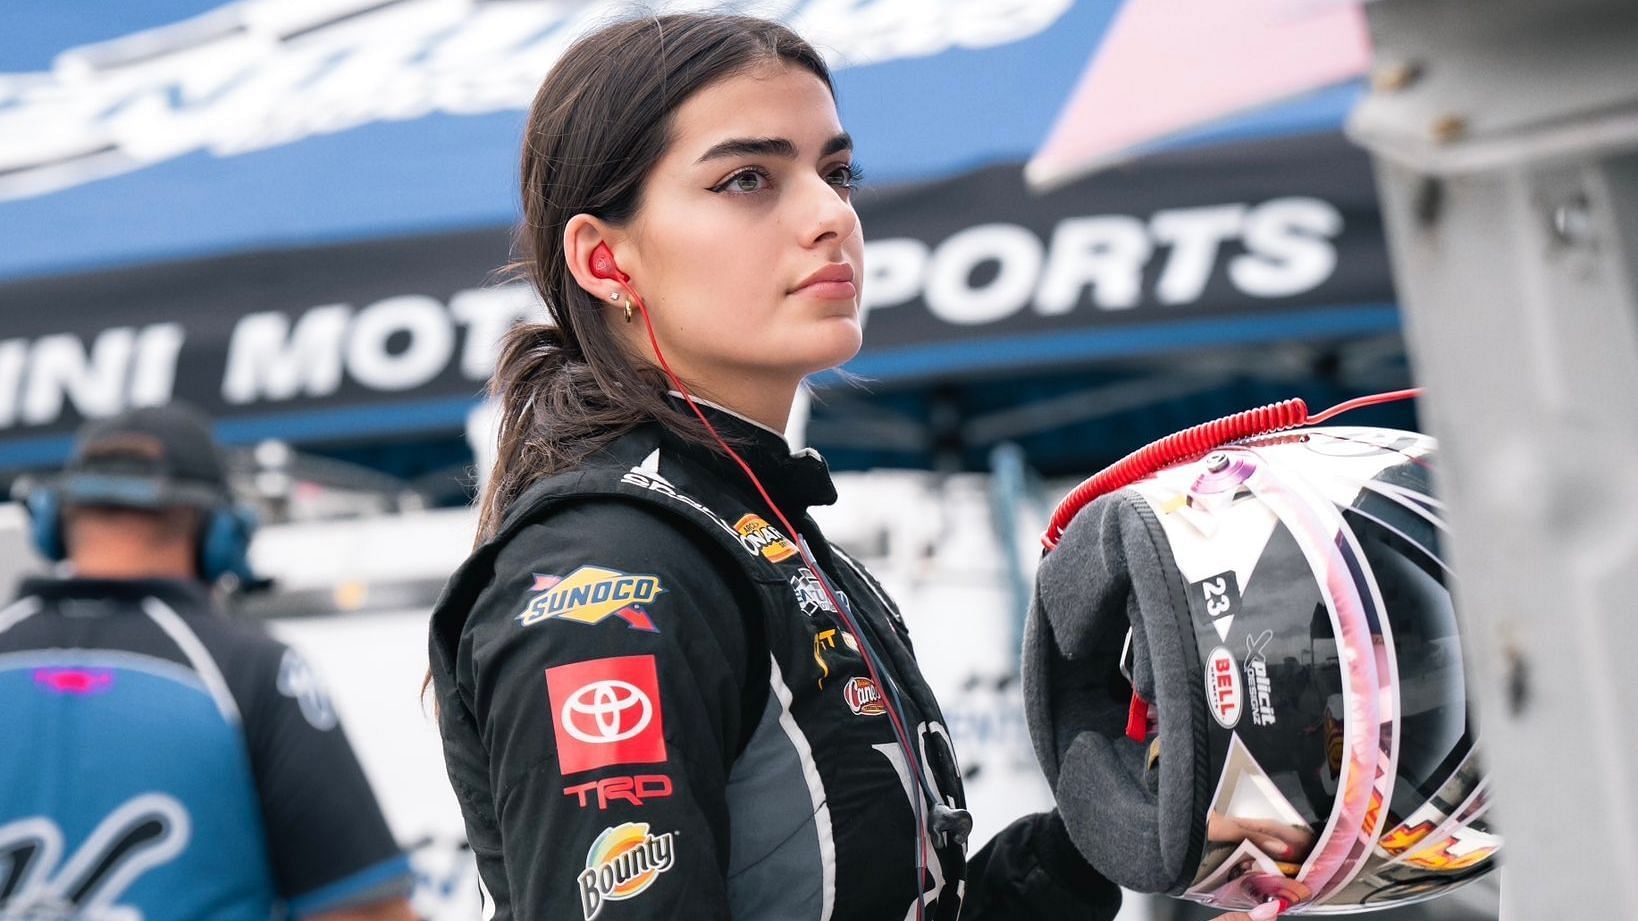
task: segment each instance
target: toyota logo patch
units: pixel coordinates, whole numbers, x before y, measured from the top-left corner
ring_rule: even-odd
[[[661,701],[654,656],[647,655],[606,658],[555,666],[545,671],[561,774],[567,775],[610,765],[654,763],[667,761]]]
[[[636,736],[648,726],[653,714],[653,706],[648,696],[633,684],[625,681],[609,679],[587,684],[572,694],[562,707],[559,718],[565,731],[579,741],[593,744],[621,742]]]

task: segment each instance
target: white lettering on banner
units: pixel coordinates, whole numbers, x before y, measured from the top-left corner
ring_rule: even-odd
[[[410,389],[429,382],[448,365],[454,350],[454,331],[442,304],[426,296],[402,296],[384,299],[364,308],[355,319],[348,340],[346,368],[361,383],[376,390],[397,391]],[[390,339],[402,333],[407,343],[395,353],[389,350]]]
[[[289,400],[299,395],[322,396],[335,392],[341,384],[343,365],[342,345],[351,311],[347,304],[333,304],[309,309],[298,320],[292,332],[289,317],[277,311],[246,315],[236,324],[230,340],[226,370],[221,392],[228,404],[244,404],[262,400]]]
[[[135,406],[156,405],[170,400],[176,359],[184,337],[182,327],[171,322],[142,327],[113,327],[102,330],[91,342],[89,350],[79,336],[70,333],[48,334],[31,342],[17,339],[0,343],[0,427],[47,424],[59,417],[68,403],[84,418],[106,417]]]
[[[31,357],[31,367],[23,399],[22,414],[25,422],[35,423],[59,416],[65,396],[71,399],[76,409],[87,417],[111,416],[121,409],[120,395],[125,385],[135,341],[135,330],[129,326],[106,330],[94,340],[88,357],[79,336],[65,333],[44,337],[35,343]]]
[[[985,224],[961,231],[950,237],[935,250],[927,273],[925,297],[929,311],[946,322],[964,325],[984,324],[1010,316],[1027,304],[1040,274],[1043,258],[1041,244],[1034,234],[1024,228],[1007,224]],[[971,276],[979,266],[991,262],[997,264],[998,270],[994,278],[981,287],[971,286]]]
[[[866,319],[870,309],[877,304],[889,305],[901,303],[914,299],[920,292],[925,281],[930,251],[926,243],[906,237],[867,243],[869,255],[864,261],[861,295],[862,310]]]
[[[466,326],[466,342],[459,359],[459,371],[470,380],[483,380],[493,372],[500,338],[516,321],[545,313],[526,284],[457,292],[447,309],[435,298],[418,295],[391,296],[354,312],[348,304],[333,304],[308,309],[292,325],[289,316],[277,311],[243,317],[232,332],[221,392],[227,403],[240,405],[261,401],[284,401],[302,396],[321,397],[336,393],[345,377],[374,390],[398,392],[424,385],[442,374],[455,358],[455,326]]]
[[[451,298],[449,312],[457,322],[467,327],[467,334],[460,361],[460,372],[469,379],[486,380],[493,371],[498,359],[500,342],[507,331],[518,322],[544,316],[543,307],[528,285],[513,284],[502,286],[461,291]]]
[[[1237,203],[1164,210],[1145,220],[1127,215],[1077,216],[1059,221],[1045,246],[1034,232],[1015,224],[991,223],[963,229],[933,247],[906,237],[866,242],[866,303],[876,311],[924,299],[929,313],[952,325],[981,325],[1006,319],[1030,306],[1041,316],[1066,316],[1085,300],[1100,311],[1128,310],[1143,303],[1145,271],[1156,258],[1161,259],[1151,298],[1160,305],[1175,306],[1198,302],[1223,258],[1225,244],[1238,241],[1246,251],[1226,260],[1227,281],[1244,295],[1259,298],[1287,297],[1313,290],[1332,277],[1339,263],[1335,240],[1344,230],[1343,216],[1333,204],[1313,197],[1286,197],[1254,205]],[[994,276],[974,285],[975,269],[993,264]]]
[[[130,386],[132,406],[156,406],[168,403],[173,395],[178,357],[185,338],[183,327],[176,323],[160,323],[143,328],[138,334],[135,357]]]
[[[311,307],[294,318],[278,310],[242,316],[230,333],[220,393],[229,405],[240,405],[332,396],[347,378],[375,391],[400,392],[427,385],[456,362],[461,376],[473,381],[486,380],[493,370],[501,337],[519,319],[546,319],[539,300],[525,283],[457,292],[447,308],[435,298],[418,295],[390,296],[355,311],[345,303]],[[73,333],[58,333],[0,341],[0,429],[54,424],[71,408],[83,418],[105,417],[132,407],[164,404],[173,398],[186,331],[181,324],[168,322],[139,327],[113,327],[102,330],[88,343]],[[456,356],[456,336],[463,327],[466,340]]]
[[[1038,312],[1049,316],[1069,313],[1079,299],[1083,288],[1090,287],[1093,303],[1101,309],[1124,309],[1137,306],[1142,296],[1142,270],[1153,249],[1141,221],[1127,216],[1102,216],[1067,219],[1059,223],[1052,237],[1050,262],[1035,302]]]
[[[1162,304],[1183,304],[1197,300],[1204,293],[1222,243],[1240,237],[1246,205],[1232,204],[1214,207],[1181,209],[1157,212],[1151,219],[1150,228],[1157,242],[1171,246],[1171,254],[1156,284],[1156,298]]]
[[[43,194],[203,150],[228,157],[376,122],[410,120],[434,113],[477,114],[526,107],[541,79],[573,39],[608,20],[618,3],[490,2],[471,0],[386,4],[373,0],[291,3],[284,0],[238,0],[184,21],[60,53],[49,72],[0,74],[0,136],[8,141],[0,156],[0,201]],[[659,0],[653,13],[702,8],[761,13],[789,22],[840,68],[932,55],[954,48],[982,48],[1012,43],[1040,33],[1070,10],[1071,0],[736,0]]]
[[[15,424],[19,399],[28,351],[28,342],[20,339],[0,341],[0,428],[9,427]]]
[[[1330,276],[1336,267],[1337,253],[1330,240],[1343,230],[1342,215],[1327,202],[1311,198],[1291,197],[1266,202],[1247,215],[1244,240],[1249,253],[1230,261],[1229,275],[1234,284],[1247,293],[1261,297],[1291,296],[1313,288]]]
[[[895,59],[931,56],[953,47],[982,48],[1010,43],[1036,34],[1068,10],[1074,0],[947,0],[941,3],[913,0],[811,0],[790,20],[795,30],[827,54],[836,67],[860,66]],[[748,4],[759,14],[770,15],[764,5]],[[699,3],[700,8],[719,8],[721,4]]]

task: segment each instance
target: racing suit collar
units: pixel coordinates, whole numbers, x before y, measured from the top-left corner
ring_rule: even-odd
[[[811,447],[792,452],[783,434],[717,404],[695,397],[694,402],[710,422],[752,469],[773,498],[787,514],[800,514],[813,505],[832,505],[838,497],[824,458]],[[736,480],[743,476],[731,460],[712,450],[710,460],[713,466],[727,466]],[[683,401],[681,395],[673,390],[669,395],[680,405]]]
[[[211,595],[207,586],[200,582],[168,579],[113,579],[63,578],[35,576],[23,579],[17,591],[18,597],[35,596],[47,601],[75,599],[122,600],[137,602],[146,597],[156,597],[174,607],[207,607],[211,605]]]

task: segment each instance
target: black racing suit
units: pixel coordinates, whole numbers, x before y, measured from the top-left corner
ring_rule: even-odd
[[[431,662],[447,764],[496,919],[735,919],[739,921],[897,921],[915,917],[918,897],[928,918],[1105,918],[1118,908],[1119,892],[1078,859],[1054,813],[1025,817],[967,861],[955,839],[916,828],[912,796],[930,811],[919,774],[947,806],[960,807],[964,792],[938,707],[919,671],[900,615],[871,575],[824,539],[806,509],[837,498],[823,459],[809,450],[792,455],[780,435],[722,411],[706,409],[800,533],[788,536],[733,461],[651,424],[627,433],[575,470],[538,481],[514,503],[496,539],[478,549],[451,581],[431,620]],[[792,539],[803,540],[864,635],[854,636],[804,563]],[[891,694],[918,755],[909,759],[895,740]],[[869,646],[881,662],[881,686],[871,679],[861,651]]]

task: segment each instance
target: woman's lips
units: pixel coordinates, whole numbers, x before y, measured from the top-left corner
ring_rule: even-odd
[[[805,278],[792,293],[823,299],[852,299],[857,297],[857,288],[854,282],[855,274],[853,267],[846,263],[830,263],[822,267]]]
[[[793,294],[824,299],[842,299],[851,300],[857,298],[857,289],[854,283],[850,281],[816,281],[797,289]]]

